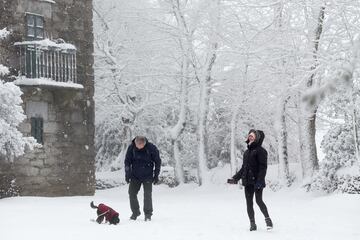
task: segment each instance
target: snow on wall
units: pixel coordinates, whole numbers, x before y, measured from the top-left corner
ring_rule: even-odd
[[[5,27],[4,29],[0,29],[0,40],[6,38],[10,33]],[[9,72],[8,68],[1,64],[0,65],[0,76],[2,76],[8,74]]]
[[[55,4],[56,2],[52,0],[39,0],[42,2],[46,2],[50,3]]]
[[[0,65],[0,76],[2,76],[8,74],[9,72],[8,68],[4,66],[1,64]]]
[[[10,33],[5,27],[4,29],[0,29],[0,40],[8,36]]]
[[[19,77],[18,79],[13,82],[17,85],[36,86],[50,86],[68,88],[82,89],[84,88],[83,85],[71,82],[58,82],[51,79],[45,78],[29,78]]]

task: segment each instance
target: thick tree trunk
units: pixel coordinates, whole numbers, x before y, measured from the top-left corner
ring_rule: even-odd
[[[198,151],[198,177],[199,185],[207,184],[209,180],[208,177],[208,172],[207,161],[208,157],[207,146],[207,138],[208,136],[206,128],[207,128],[207,121],[209,109],[210,89],[211,71],[211,67],[207,69],[206,78],[202,79],[200,93],[200,98],[198,130],[198,142],[199,146]],[[214,52],[213,58],[215,62],[216,55]]]
[[[179,33],[180,37],[179,40],[183,55],[182,57],[181,76],[182,74],[181,81],[180,108],[179,116],[178,121],[174,127],[170,131],[170,135],[172,140],[173,150],[173,155],[175,163],[175,175],[176,181],[180,184],[184,183],[185,179],[183,165],[181,160],[179,144],[180,144],[179,140],[180,134],[184,131],[186,124],[188,112],[188,102],[189,68],[191,60],[192,50],[192,35],[189,31],[186,21],[179,2],[172,0],[171,4],[174,16],[175,17],[180,31]]]
[[[290,98],[288,91],[291,89],[289,89],[283,93],[279,101],[276,123],[277,133],[278,153],[279,167],[278,172],[279,170],[280,184],[283,186],[289,186],[290,184],[289,164],[288,159],[288,145],[287,147],[288,131],[286,121],[286,106]],[[275,8],[275,14],[276,12],[275,21],[276,25],[279,32],[278,33],[280,37],[279,41],[280,43],[284,40],[283,33],[283,15],[284,5],[283,1],[279,1],[278,5]],[[286,67],[285,65],[286,61],[282,56],[278,64],[281,70],[282,74],[279,75],[279,81],[283,83],[283,85],[290,84],[285,81],[289,78],[286,73]]]
[[[186,121],[188,112],[188,73],[189,63],[188,58],[185,54],[182,66],[181,90],[180,99],[180,111],[177,124],[170,130],[170,136],[172,140],[173,150],[173,155],[175,163],[175,175],[176,181],[180,184],[184,183],[184,174],[183,165],[181,159],[179,145],[179,138],[181,134],[184,130],[186,125]]]
[[[358,115],[356,105],[357,94],[356,93],[354,88],[355,88],[354,84],[353,75],[356,68],[357,63],[359,59],[360,43],[360,38],[358,37],[355,41],[354,48],[353,52],[354,52],[352,61],[351,62],[352,66],[351,67],[352,71],[351,76],[352,80],[351,93],[350,93],[352,108],[352,118],[353,132],[355,148],[355,151],[357,162],[360,168],[360,149],[359,131],[358,126],[359,128]]]
[[[305,152],[306,152],[304,160],[305,162],[303,165],[303,175],[305,178],[313,176],[314,171],[318,170],[318,163],[316,143],[315,137],[316,135],[316,115],[318,106],[315,104],[309,109],[305,115],[306,118],[304,124]],[[325,13],[325,8],[324,6],[320,8],[318,19],[317,27],[315,31],[314,46],[313,52],[314,64],[311,69],[312,73],[313,72],[307,82],[307,88],[311,88],[314,84],[315,73],[314,72],[318,66],[318,53],[319,43],[322,33],[323,29],[323,25]]]
[[[244,99],[242,98],[238,98],[239,95],[237,93],[235,98],[234,96],[234,106],[232,110],[231,127],[231,138],[230,149],[231,153],[230,158],[231,176],[232,176],[240,169],[241,165],[241,163],[236,159],[237,151],[238,150],[236,146],[236,138],[235,140],[236,135],[237,127],[236,129],[239,113],[244,103]],[[240,80],[239,85],[239,91],[237,92],[241,92],[242,96],[246,96],[246,89],[248,77],[249,59],[248,51],[245,58],[244,59],[244,67],[243,78]]]
[[[173,155],[175,162],[175,178],[178,184],[183,184],[185,181],[184,172],[182,163],[180,153],[179,145],[179,141],[178,140],[174,140],[172,141],[173,149]]]
[[[304,178],[311,177],[318,168],[318,163],[317,152],[315,136],[316,134],[316,110],[315,113],[314,113],[309,117],[307,117],[311,119],[306,119],[305,123],[304,124],[305,131],[304,132],[305,144],[306,142],[305,149],[305,161],[303,165],[303,176]]]
[[[198,151],[198,175],[199,185],[203,185],[209,183],[209,176],[207,164],[208,160],[208,150],[207,143],[208,139],[207,128],[207,121],[209,109],[212,75],[212,69],[216,59],[217,55],[218,44],[218,40],[217,33],[219,29],[220,11],[219,7],[220,1],[218,0],[214,0],[209,3],[213,5],[209,14],[212,31],[209,37],[209,50],[205,67],[204,75],[200,82],[200,99],[199,110],[198,133],[198,142],[199,146]]]

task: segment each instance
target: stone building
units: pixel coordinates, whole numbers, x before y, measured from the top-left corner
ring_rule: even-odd
[[[54,196],[93,195],[95,190],[94,117],[94,104],[93,97],[94,93],[93,48],[92,0],[0,0],[0,29],[6,27],[12,33],[0,46],[0,62],[10,68],[12,79],[23,91],[24,110],[27,118],[19,128],[27,136],[33,136],[41,146],[19,158],[12,161],[0,160],[0,196],[8,196],[16,193],[22,196]]]

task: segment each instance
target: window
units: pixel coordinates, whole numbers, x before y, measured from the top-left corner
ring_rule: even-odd
[[[38,143],[43,144],[43,118],[37,117],[32,117],[31,120],[31,136],[35,138],[37,142]]]
[[[26,20],[27,36],[28,40],[44,39],[44,17],[39,15],[30,14],[26,14]]]

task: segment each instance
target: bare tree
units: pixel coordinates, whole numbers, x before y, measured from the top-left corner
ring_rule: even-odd
[[[303,114],[304,114],[306,118],[304,122],[304,129],[305,153],[305,157],[302,162],[303,176],[304,178],[313,176],[314,171],[319,167],[318,161],[316,143],[316,138],[315,140],[316,132],[316,116],[318,105],[314,104],[307,109]],[[311,75],[306,83],[306,87],[309,88],[313,87],[315,83],[315,78],[316,70],[319,64],[318,59],[319,43],[322,35],[325,13],[325,6],[321,6],[319,11],[313,44],[313,64],[311,68]]]

